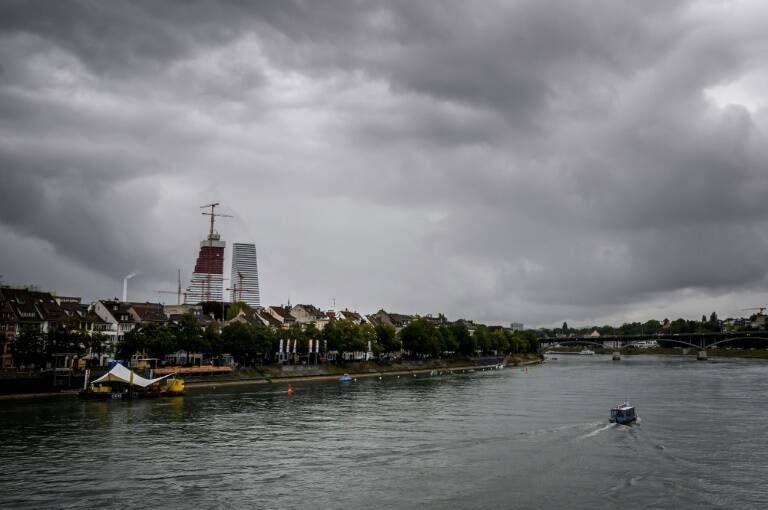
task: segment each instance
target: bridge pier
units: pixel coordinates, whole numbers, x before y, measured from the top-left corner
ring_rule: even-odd
[[[708,359],[707,354],[708,353],[704,350],[699,350],[697,354],[697,355],[696,359],[700,361],[705,361]]]

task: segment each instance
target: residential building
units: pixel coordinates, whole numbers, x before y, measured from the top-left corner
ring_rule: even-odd
[[[179,316],[187,314],[191,314],[197,317],[201,317],[203,314],[203,310],[202,306],[198,305],[184,304],[175,304],[171,305],[163,305],[163,311],[166,316],[170,318],[174,316]]]
[[[131,303],[126,303],[115,300],[102,300],[94,302],[91,309],[102,321],[108,325],[101,331],[107,338],[105,352],[110,355],[114,355],[115,349],[118,342],[121,341],[125,334],[133,329],[137,324],[130,311]]]
[[[382,309],[379,310],[379,311],[367,317],[372,324],[386,324],[394,327],[398,331],[409,324],[414,320],[414,316],[394,313],[389,313]]]
[[[368,319],[364,316],[356,312],[347,309],[336,312],[336,316],[337,320],[346,320],[358,324],[369,323]]]
[[[291,315],[295,317],[297,323],[304,325],[314,324],[316,322],[327,317],[325,313],[313,305],[307,304],[297,304],[292,307],[290,311]]]
[[[8,369],[13,368],[13,360],[11,348],[18,332],[18,319],[11,303],[3,301],[0,305],[0,369]]]
[[[133,319],[136,323],[148,322],[161,323],[167,322],[167,317],[162,304],[145,302],[146,303],[128,303],[128,311]]]
[[[282,328],[286,329],[295,324],[296,324],[296,319],[290,312],[290,307],[278,306],[268,306],[265,310],[269,315],[279,322]]]
[[[479,325],[473,321],[468,319],[460,319],[454,322],[462,324],[466,327],[470,335],[473,335],[478,328]]]

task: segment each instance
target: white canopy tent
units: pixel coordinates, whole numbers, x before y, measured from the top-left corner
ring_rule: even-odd
[[[106,382],[119,382],[127,384],[132,384],[140,387],[145,388],[175,374],[169,374],[153,379],[147,379],[136,374],[121,364],[117,363],[111,370],[92,382],[92,384]]]

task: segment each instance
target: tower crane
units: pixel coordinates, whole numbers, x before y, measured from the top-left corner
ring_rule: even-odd
[[[186,291],[178,292],[180,291],[155,290],[159,294],[173,294],[178,296],[177,300],[177,304],[182,304],[186,304],[188,292]],[[183,303],[182,303],[181,296],[183,296]]]
[[[221,204],[218,203],[212,203],[201,206],[201,209],[210,208],[210,212],[203,212],[200,214],[210,216],[210,226],[208,240],[208,255],[206,258],[206,283],[203,294],[204,301],[211,301],[211,262],[213,251],[213,243],[214,237],[218,238],[218,233],[216,233],[214,229],[215,217],[233,217],[232,215],[217,213],[215,213],[215,208]]]
[[[181,278],[180,269],[177,269],[177,281],[178,287],[176,291],[157,290],[156,292],[160,294],[177,294],[177,304],[182,304],[181,297],[184,296],[184,304],[186,304],[186,297],[189,290],[188,288],[182,293]]]

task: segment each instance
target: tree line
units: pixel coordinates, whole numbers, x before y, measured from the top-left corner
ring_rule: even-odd
[[[17,368],[24,367],[43,367],[52,362],[55,354],[62,353],[69,353],[79,356],[90,354],[95,357],[99,357],[107,351],[108,336],[97,332],[90,333],[83,330],[80,321],[74,317],[68,317],[44,333],[37,326],[26,326],[21,328],[18,335],[10,344],[10,350],[14,364]]]
[[[480,326],[471,334],[464,323],[444,323],[437,325],[423,317],[415,320],[398,332],[390,325],[357,324],[346,320],[332,321],[320,331],[311,325],[304,327],[296,325],[284,330],[234,321],[219,330],[213,322],[203,327],[194,316],[190,314],[181,317],[175,324],[149,322],[143,323],[124,335],[115,346],[116,358],[127,359],[136,354],[161,359],[175,352],[202,353],[207,359],[230,354],[237,363],[246,366],[274,362],[281,343],[284,349],[295,343],[298,355],[306,355],[311,342],[319,340],[321,353],[367,352],[369,348],[377,357],[400,356],[415,359],[434,357],[469,356],[492,353],[497,355],[538,352],[538,340],[532,332],[512,332],[505,329]],[[82,331],[74,321],[63,323],[45,335],[36,330],[28,329],[22,331],[11,349],[17,366],[45,366],[55,352],[73,353],[79,356],[90,354],[97,358],[109,350],[107,335]]]
[[[543,328],[538,331],[541,336],[552,337],[561,335],[586,336],[596,331],[602,336],[609,336],[618,335],[623,336],[669,334],[704,333],[716,333],[722,331],[723,326],[716,313],[712,312],[709,316],[703,315],[701,321],[690,320],[679,318],[671,321],[667,318],[662,321],[651,319],[645,322],[637,322],[625,323],[620,326],[613,326],[609,325],[573,328],[569,328],[568,323],[564,322],[562,327],[553,329]],[[752,329],[748,325],[739,329],[747,330]],[[750,320],[754,319],[754,315]]]
[[[286,351],[289,344],[295,344],[297,355],[307,355],[311,342],[319,340],[321,352],[325,355],[330,352],[367,352],[369,347],[376,356],[396,355],[414,358],[454,356],[471,356],[486,353],[500,354],[538,352],[538,340],[532,332],[514,332],[480,326],[472,335],[463,323],[444,324],[437,326],[425,319],[415,320],[398,332],[390,325],[357,324],[347,320],[332,321],[320,331],[312,325],[303,327],[295,325],[287,329],[274,329],[266,326],[232,322],[218,332],[213,328],[203,329],[192,316],[184,316],[175,330],[160,324],[146,324],[128,333],[118,345],[118,355],[125,358],[139,351],[151,357],[161,358],[176,351],[199,352],[210,358],[229,353],[237,363],[246,366],[274,362],[281,343]]]

